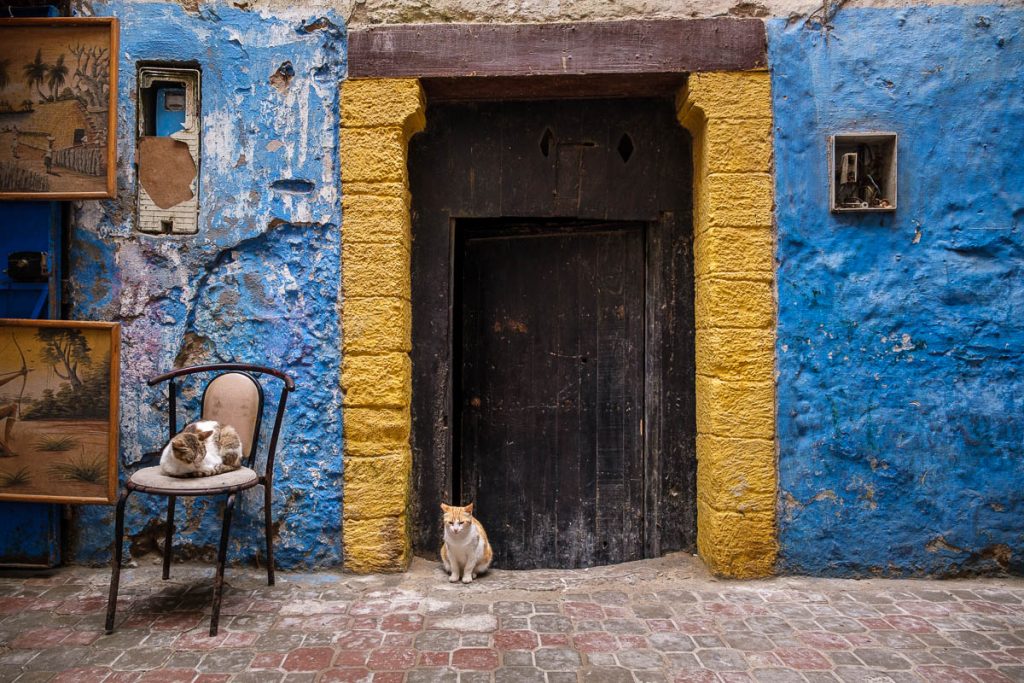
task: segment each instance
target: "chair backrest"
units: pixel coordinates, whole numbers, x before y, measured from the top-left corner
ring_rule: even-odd
[[[248,459],[257,447],[264,400],[262,386],[252,375],[242,372],[227,372],[216,377],[209,382],[204,392],[201,412],[203,420],[212,420],[232,426],[238,433],[242,444],[244,457]]]

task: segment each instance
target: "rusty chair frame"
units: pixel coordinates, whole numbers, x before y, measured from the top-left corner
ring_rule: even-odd
[[[217,635],[223,590],[223,579],[231,521],[237,493],[259,485],[264,486],[264,520],[267,560],[268,586],[275,584],[272,527],[272,485],[275,456],[288,395],[295,390],[295,383],[287,373],[268,367],[238,363],[226,363],[187,367],[171,371],[152,378],[146,384],[151,387],[168,382],[168,418],[169,438],[178,433],[176,378],[203,373],[218,373],[206,383],[206,388],[223,373],[233,371],[246,375],[257,386],[259,403],[250,451],[243,464],[247,467],[255,469],[264,404],[263,386],[255,374],[271,376],[283,381],[266,458],[265,471],[255,479],[240,484],[190,488],[181,490],[147,487],[128,479],[116,505],[115,532],[112,572],[106,616],[105,629],[107,634],[113,633],[123,553],[125,507],[129,496],[135,492],[168,497],[167,518],[163,556],[163,580],[169,579],[170,573],[176,497],[210,496],[226,494],[214,587],[210,635]]]

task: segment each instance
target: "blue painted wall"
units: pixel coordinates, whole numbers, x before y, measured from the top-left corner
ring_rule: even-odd
[[[160,449],[166,440],[163,394],[144,387],[146,379],[179,363],[235,361],[269,364],[290,371],[299,386],[287,413],[276,472],[274,509],[279,525],[276,557],[281,567],[333,565],[341,558],[341,404],[339,387],[339,327],[336,305],[339,283],[338,83],[344,75],[345,35],[341,19],[300,9],[276,11],[273,18],[225,4],[204,5],[198,13],[188,13],[176,3],[109,2],[91,6],[98,14],[119,16],[121,23],[118,201],[81,203],[77,209],[71,254],[73,317],[122,322],[122,468],[136,462],[146,452]],[[137,62],[143,60],[196,60],[202,67],[202,154],[199,235],[150,237],[135,231],[134,135]],[[179,503],[178,556],[213,558],[219,536],[219,500],[199,499]],[[72,561],[107,562],[112,539],[112,507],[79,507],[73,525]],[[231,560],[248,562],[262,545],[261,488],[244,493],[232,532]],[[127,515],[130,548],[136,555],[157,549],[164,499],[135,495]],[[282,93],[268,81],[284,62],[291,62],[295,76]]]
[[[778,415],[781,571],[837,575],[921,575],[1024,568],[1024,195],[1024,152],[1020,141],[1024,111],[1024,9],[974,6],[889,10],[843,9],[829,31],[780,20],[768,22],[775,122],[778,244]],[[826,142],[830,133],[891,130],[899,134],[899,209],[893,216],[829,214]]]
[[[778,396],[781,571],[843,575],[947,574],[1024,567],[1024,381],[1021,376],[1024,297],[1024,162],[1019,133],[1024,110],[1024,10],[974,6],[839,11],[830,30],[772,19],[767,25],[775,111],[778,242]],[[144,387],[145,379],[177,363],[237,360],[271,363],[291,371],[300,385],[287,417],[275,497],[281,566],[327,566],[340,562],[342,482],[337,297],[339,280],[338,83],[344,75],[345,34],[340,18],[297,11],[266,16],[219,3],[188,14],[179,4],[116,2],[93,7],[122,19],[119,200],[78,205],[72,246],[74,316],[122,321],[122,458],[125,466],[164,444],[163,396]],[[135,72],[137,60],[197,60],[204,71],[200,234],[154,238],[134,231]],[[826,143],[830,133],[886,129],[900,133],[900,209],[891,216],[836,216],[828,213]],[[179,549],[186,556],[212,558],[219,530],[217,507],[201,499],[179,510]],[[106,562],[110,547],[111,508],[81,507],[73,524],[72,561]],[[157,548],[163,511],[154,499],[137,496],[129,510],[130,547],[138,555]],[[261,540],[259,492],[245,494],[233,533],[232,560],[250,561]],[[284,93],[272,87],[268,78],[287,61],[296,74]]]

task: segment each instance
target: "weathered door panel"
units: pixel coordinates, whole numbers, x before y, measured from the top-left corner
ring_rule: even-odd
[[[569,230],[541,229],[524,232],[470,232],[462,242],[461,371],[460,410],[462,501],[473,500],[493,539],[496,566],[509,568],[578,567],[643,558],[643,446],[640,427],[643,409],[644,325],[644,243],[642,226],[596,226]]]

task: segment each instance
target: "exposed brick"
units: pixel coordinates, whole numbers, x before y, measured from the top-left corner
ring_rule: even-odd
[[[782,663],[789,667],[800,670],[825,670],[833,668],[831,662],[819,653],[809,648],[779,648],[775,653]]]
[[[493,634],[493,639],[495,647],[502,650],[531,650],[538,647],[538,635],[532,631],[522,630],[514,631],[498,631]]]
[[[369,683],[372,679],[372,673],[363,668],[332,668],[322,673],[318,679],[322,683]]]
[[[408,669],[415,666],[418,654],[416,650],[409,648],[379,648],[371,652],[367,661],[367,668],[371,670],[380,671],[387,671],[404,669]]]
[[[491,670],[498,667],[499,660],[497,650],[486,648],[466,648],[456,650],[452,653],[451,660],[451,665],[457,669],[466,670]]]
[[[600,653],[617,651],[619,647],[616,637],[610,633],[600,632],[591,632],[587,633],[578,633],[571,636],[573,643],[578,651],[585,653]]]

